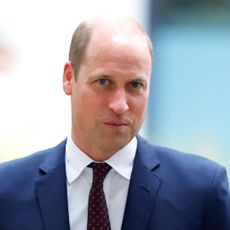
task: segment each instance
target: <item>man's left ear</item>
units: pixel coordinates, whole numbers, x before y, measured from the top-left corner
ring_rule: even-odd
[[[72,83],[74,80],[74,71],[72,67],[70,62],[67,62],[64,67],[63,78],[63,89],[66,94],[67,95],[71,95],[72,93]]]

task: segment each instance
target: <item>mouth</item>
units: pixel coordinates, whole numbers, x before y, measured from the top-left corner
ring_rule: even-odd
[[[127,122],[117,122],[111,121],[109,122],[104,122],[104,125],[109,128],[114,130],[118,130],[121,131],[129,126],[129,123]]]
[[[124,126],[128,125],[128,123],[122,122],[105,122],[106,125],[110,125],[119,126]]]

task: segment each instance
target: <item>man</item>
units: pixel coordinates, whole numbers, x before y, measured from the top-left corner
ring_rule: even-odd
[[[7,230],[64,230],[105,229],[120,230],[226,230],[230,230],[230,196],[225,169],[216,163],[198,156],[183,153],[165,148],[153,146],[137,134],[143,120],[149,93],[149,85],[153,58],[151,42],[149,38],[137,23],[130,19],[106,19],[99,18],[86,21],[80,24],[73,36],[70,49],[69,62],[64,65],[63,84],[64,92],[71,97],[72,119],[71,136],[55,147],[32,155],[25,158],[5,163],[0,166],[0,230]],[[98,162],[94,165],[106,165],[109,171],[102,182],[102,192],[95,201],[105,198],[106,202],[97,205],[91,208],[91,189],[94,185],[95,169],[91,162]],[[97,209],[103,212],[103,216],[98,218]]]

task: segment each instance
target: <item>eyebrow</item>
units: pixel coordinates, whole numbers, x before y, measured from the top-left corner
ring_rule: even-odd
[[[106,74],[98,72],[98,73],[95,74],[90,77],[95,78],[101,78],[110,79],[112,80],[117,78],[116,75],[108,74]],[[143,75],[136,75],[138,76],[134,76],[129,79],[126,80],[129,81],[137,81],[144,82],[148,82],[148,80],[147,76]],[[131,73],[130,76],[132,76]]]

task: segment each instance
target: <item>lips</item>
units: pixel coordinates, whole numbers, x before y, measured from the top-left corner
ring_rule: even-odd
[[[121,126],[127,126],[128,124],[129,123],[120,122],[116,122],[110,121],[112,122],[104,122],[105,125],[118,126],[118,127]]]
[[[130,124],[130,122],[124,121],[106,121],[105,123],[104,121],[104,125],[108,128],[115,131],[122,131],[126,130],[126,129]]]

